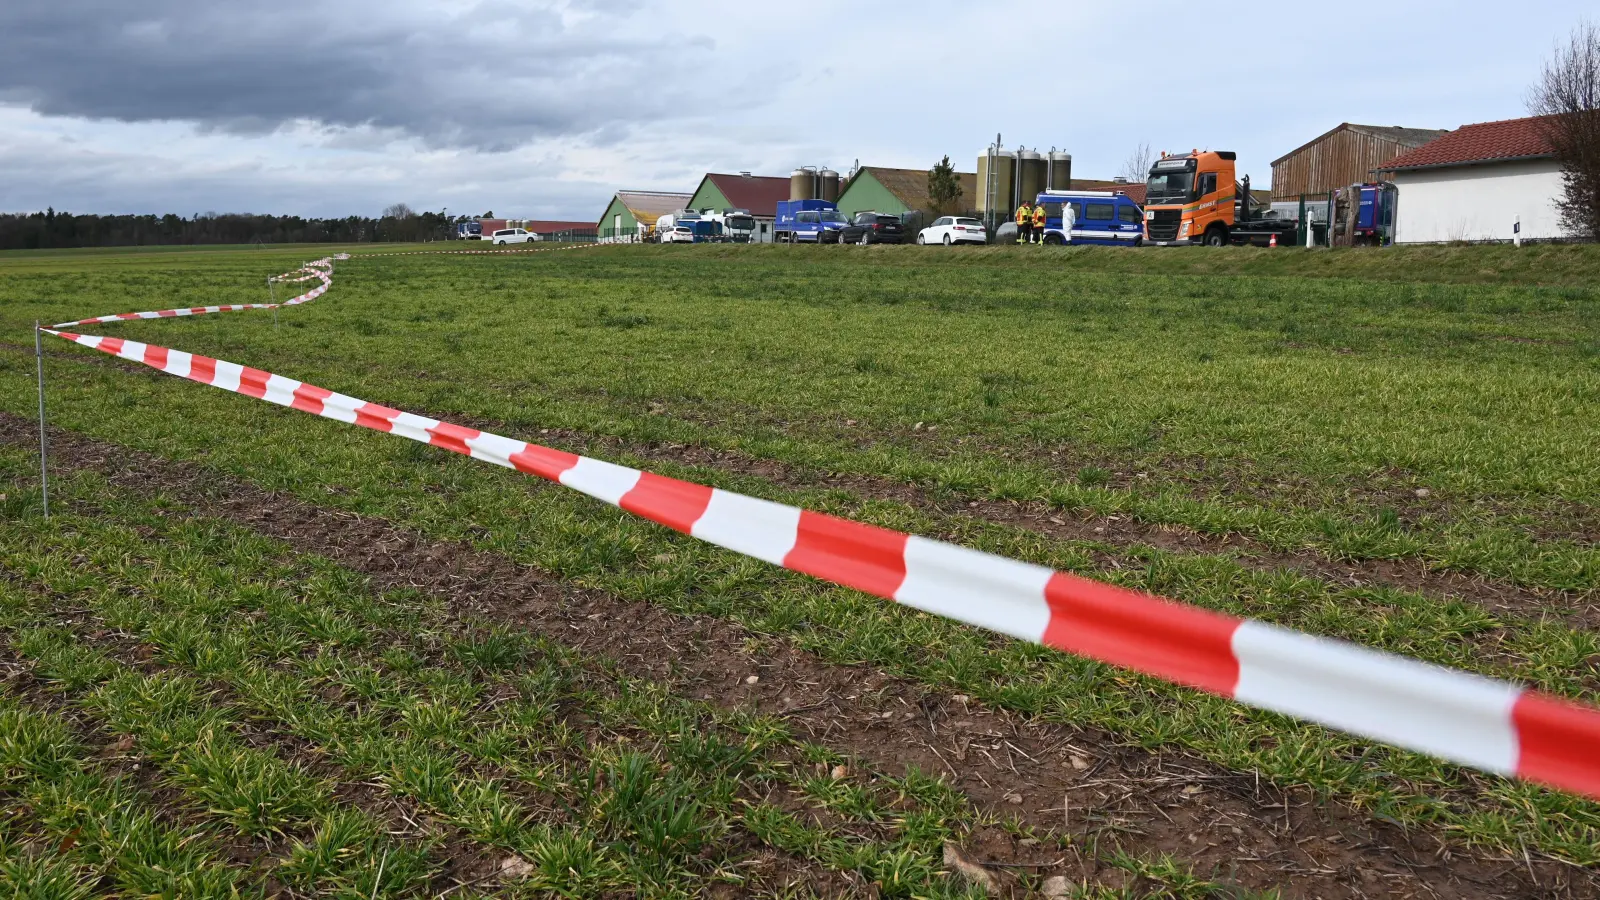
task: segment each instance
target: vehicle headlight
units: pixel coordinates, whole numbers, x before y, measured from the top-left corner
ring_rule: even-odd
[[[1180,237],[1186,237],[1190,232],[1191,223],[1186,221],[1181,224],[1179,233]]]

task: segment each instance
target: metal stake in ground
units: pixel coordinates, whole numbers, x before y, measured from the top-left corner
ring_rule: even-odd
[[[38,385],[41,483],[44,519],[49,520],[49,499],[48,490],[45,391],[42,352],[42,332],[39,323],[36,319],[35,328],[36,362]]]
[[[277,303],[275,295],[275,283],[272,277],[268,276],[267,281],[271,298],[273,317],[275,330],[279,328]]]

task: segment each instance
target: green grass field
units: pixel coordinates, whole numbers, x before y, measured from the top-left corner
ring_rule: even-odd
[[[949,896],[1026,893],[1052,884],[1080,897],[1600,896],[1600,804],[1483,775],[967,628],[744,559],[525,476],[126,365],[59,341],[47,348],[57,516],[39,517],[31,326],[104,313],[267,300],[265,277],[336,249],[351,250],[326,297],[289,311],[107,325],[95,331],[221,357],[395,407],[1057,567],[1197,604],[1598,701],[1600,690],[1600,249],[1592,246],[1327,252],[619,246],[527,255],[361,257],[367,247],[0,255],[0,714],[0,880],[32,886],[19,896]]]

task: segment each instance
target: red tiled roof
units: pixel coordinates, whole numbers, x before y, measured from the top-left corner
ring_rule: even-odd
[[[732,206],[748,210],[752,215],[760,217],[776,217],[776,203],[790,199],[790,183],[787,177],[753,176],[730,174],[708,173],[705,177],[710,180]]]
[[[1550,156],[1553,151],[1541,130],[1542,116],[1467,125],[1395,158],[1383,166],[1383,171],[1437,167]]]
[[[1146,198],[1146,183],[1120,182],[1106,180],[1080,179],[1071,180],[1071,189],[1076,190],[1103,191],[1116,191],[1124,193],[1133,202],[1142,206]]]
[[[549,220],[526,220],[523,226],[526,230],[537,233],[573,231],[593,232],[596,227],[594,222],[588,222]]]

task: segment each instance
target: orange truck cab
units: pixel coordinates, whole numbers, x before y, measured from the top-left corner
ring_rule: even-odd
[[[1237,189],[1235,178],[1236,152],[1196,150],[1188,154],[1164,155],[1150,169],[1144,202],[1146,239],[1150,243],[1163,246],[1198,244],[1221,246],[1228,244],[1235,224]]]

